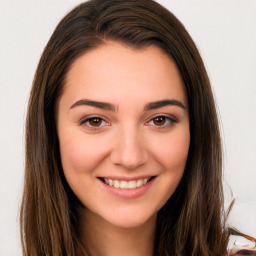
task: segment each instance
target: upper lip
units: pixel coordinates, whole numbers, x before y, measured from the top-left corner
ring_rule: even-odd
[[[155,175],[143,175],[139,176],[133,176],[135,177],[127,176],[102,176],[97,178],[100,178],[107,179],[116,180],[131,181],[143,179],[148,178],[155,177]]]

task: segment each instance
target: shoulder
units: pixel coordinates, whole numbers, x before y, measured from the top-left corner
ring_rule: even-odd
[[[236,256],[242,255],[246,256],[247,255],[256,256],[256,239],[252,238],[254,237],[246,236],[241,236],[231,235],[229,240],[228,249],[228,254],[229,256],[238,255]]]

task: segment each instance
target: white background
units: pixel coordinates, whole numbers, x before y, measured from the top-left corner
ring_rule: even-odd
[[[226,203],[230,203],[232,196],[229,189],[238,200],[230,218],[232,224],[243,231],[256,237],[256,95],[256,0],[175,0],[158,0],[174,13],[183,23],[195,41],[202,55],[209,74],[217,101],[220,115],[222,135],[225,152],[225,177]],[[7,256],[21,255],[19,243],[18,218],[18,212],[21,196],[24,165],[24,126],[26,107],[34,73],[41,53],[56,25],[64,15],[80,1],[74,0],[0,0],[0,256]]]

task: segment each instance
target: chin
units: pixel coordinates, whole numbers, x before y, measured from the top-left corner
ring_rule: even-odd
[[[140,213],[139,211],[133,212],[129,212],[129,211],[121,213],[114,213],[107,216],[102,216],[105,220],[106,221],[112,225],[119,228],[130,229],[137,228],[147,224],[150,222],[155,223],[156,221],[157,214],[156,213],[152,214],[146,213],[143,209]]]

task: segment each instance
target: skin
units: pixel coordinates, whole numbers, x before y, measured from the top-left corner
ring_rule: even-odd
[[[152,46],[137,50],[117,42],[109,41],[107,43],[84,54],[75,61],[67,74],[65,87],[58,104],[57,129],[60,145],[60,151],[64,174],[70,187],[84,206],[81,216],[81,230],[85,242],[96,255],[152,255],[153,251],[154,232],[157,213],[174,192],[183,174],[189,148],[190,138],[187,96],[184,85],[177,68],[172,59],[157,47]],[[110,192],[98,177],[127,179],[132,180],[138,177],[151,177],[155,177],[150,183],[150,187],[141,195],[135,198],[124,198]],[[110,103],[103,110],[99,105],[95,106],[88,105],[88,101]],[[171,104],[164,104],[153,107],[149,103],[165,100],[172,100]],[[92,117],[98,118],[93,121]]]

